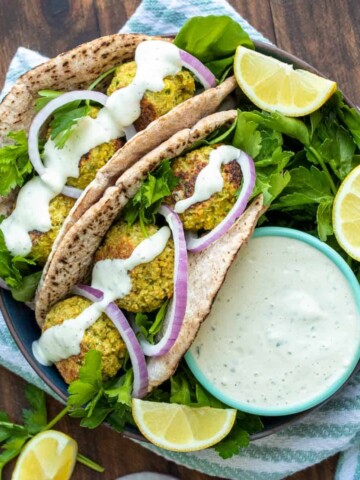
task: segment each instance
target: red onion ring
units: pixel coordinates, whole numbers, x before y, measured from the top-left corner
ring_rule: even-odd
[[[104,293],[100,290],[94,288],[90,286],[81,284],[79,284],[75,286],[71,290],[73,294],[81,296],[93,302],[97,302],[102,300],[104,296]]]
[[[126,318],[122,312],[114,302],[112,302],[106,307],[105,312],[112,321],[119,332],[126,345],[132,363],[134,378],[132,396],[135,398],[142,398],[147,394],[148,386],[148,372],[145,358],[143,352],[134,332],[130,326]]]
[[[183,66],[192,72],[204,87],[206,89],[208,89],[216,86],[216,78],[213,74],[202,62],[192,55],[184,50],[179,49],[180,54],[180,58]]]
[[[132,138],[137,134],[137,132],[133,124],[130,125],[125,127],[124,126],[125,137],[126,135],[126,140],[128,141]]]
[[[46,169],[41,160],[39,152],[38,139],[39,131],[50,115],[59,108],[73,101],[80,100],[91,100],[101,104],[101,105],[105,106],[108,97],[104,94],[99,92],[77,90],[63,94],[49,102],[44,108],[40,110],[34,118],[30,127],[28,138],[28,151],[30,160],[36,172],[41,176],[45,174]]]
[[[61,193],[66,196],[71,198],[78,199],[81,195],[83,192],[83,190],[73,187],[65,185],[62,190]]]
[[[186,242],[188,251],[196,253],[205,249],[225,234],[244,211],[254,187],[256,178],[255,167],[253,159],[241,150],[236,160],[240,166],[243,178],[243,183],[239,197],[230,211],[220,224],[208,233],[198,238],[194,232],[188,232],[186,235]]]
[[[169,304],[164,321],[165,330],[161,339],[157,344],[151,344],[143,338],[139,339],[143,351],[146,356],[161,356],[168,352],[174,344],[179,334],[185,316],[187,301],[187,283],[188,267],[187,252],[184,232],[182,223],[178,215],[169,206],[163,205],[159,208],[159,213],[164,216],[172,232],[175,249],[174,274],[174,294]]]

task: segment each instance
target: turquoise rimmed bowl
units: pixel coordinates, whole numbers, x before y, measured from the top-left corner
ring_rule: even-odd
[[[185,357],[187,363],[192,372],[199,382],[215,397],[229,406],[248,413],[264,416],[281,416],[297,414],[310,409],[326,401],[342,387],[354,371],[360,359],[360,286],[353,272],[346,262],[336,251],[320,240],[306,233],[294,229],[279,227],[262,227],[255,230],[252,238],[269,237],[283,237],[292,239],[304,243],[318,251],[329,259],[346,281],[350,293],[354,301],[355,311],[357,310],[357,320],[359,324],[358,344],[355,346],[353,355],[341,373],[335,377],[333,382],[318,391],[313,395],[307,395],[304,401],[299,400],[286,405],[285,400],[283,405],[271,405],[267,406],[252,404],[236,396],[220,390],[211,379],[208,372],[203,371],[201,367],[197,361],[192,349],[189,350]],[[239,360],[241,363],[241,356]]]

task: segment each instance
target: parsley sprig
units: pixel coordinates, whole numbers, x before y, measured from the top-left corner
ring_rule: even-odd
[[[0,195],[4,196],[17,187],[21,187],[34,171],[28,155],[28,143],[25,131],[21,130],[8,133],[8,137],[14,141],[14,143],[0,148]]]
[[[134,224],[135,221],[139,220],[144,235],[148,236],[146,229],[146,225],[155,223],[156,214],[165,197],[169,196],[174,188],[178,185],[179,180],[174,174],[171,168],[170,160],[164,160],[152,173],[148,173],[147,177],[136,194],[127,204],[123,211],[123,217],[130,226]]]
[[[29,404],[30,408],[23,410],[22,415],[23,423],[22,425],[11,422],[6,412],[0,410],[0,444],[1,448],[0,455],[0,480],[1,480],[3,469],[8,463],[19,455],[28,440],[38,433],[44,431],[51,429],[56,423],[68,413],[69,407],[64,408],[52,421],[48,422],[45,395],[43,392],[33,385],[27,385],[25,391],[26,398]],[[77,460],[95,471],[101,472],[105,471],[102,467],[86,457],[78,453]]]

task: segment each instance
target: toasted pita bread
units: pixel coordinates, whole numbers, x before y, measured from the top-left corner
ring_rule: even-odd
[[[151,37],[144,35],[123,34],[106,36],[84,44],[74,49],[59,55],[28,72],[19,79],[0,105],[0,147],[8,143],[7,134],[11,131],[23,129],[27,131],[36,113],[35,106],[38,91],[44,89],[52,89],[66,91],[85,88],[103,72],[114,66],[133,59],[136,47],[141,42],[152,39],[172,40],[159,37]],[[122,173],[146,154],[181,129],[192,127],[199,119],[214,112],[225,98],[237,87],[235,78],[231,77],[217,87],[208,90],[184,102],[163,116],[151,123],[146,129],[141,131],[120,149],[97,174],[93,182],[87,187],[70,212],[53,246],[48,261],[43,270],[43,275],[45,275],[64,235],[94,203],[100,199],[107,188],[114,184]],[[0,198],[0,214],[9,215],[15,203],[17,193],[12,192],[9,196]]]

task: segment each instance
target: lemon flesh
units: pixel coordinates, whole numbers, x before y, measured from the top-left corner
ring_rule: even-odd
[[[194,408],[182,405],[161,403],[144,401],[137,399],[133,399],[132,407],[132,411],[135,422],[142,434],[151,442],[160,447],[168,450],[184,452],[200,450],[211,446],[217,443],[225,437],[230,431],[234,424],[236,417],[236,410],[232,409],[219,409],[208,407]]]
[[[283,62],[255,51],[239,46],[236,51],[234,62],[234,73],[240,87],[252,102],[261,109],[271,112],[277,111],[287,116],[295,117],[309,114],[321,107],[336,90],[336,83],[314,74],[300,69],[294,70],[292,65]]]
[[[348,174],[342,183],[335,198],[333,208],[333,225],[336,238],[341,247],[354,259],[360,261],[360,165]]]
[[[39,433],[28,442],[20,455],[18,459],[11,480],[69,480],[75,466],[78,448],[76,441],[61,432],[50,430]]]

